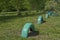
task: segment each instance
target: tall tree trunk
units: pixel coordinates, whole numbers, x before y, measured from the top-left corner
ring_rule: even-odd
[[[19,5],[19,1],[21,0],[17,0],[17,15],[21,15],[19,8],[20,6]]]
[[[17,8],[17,15],[21,15],[20,12],[19,8]]]

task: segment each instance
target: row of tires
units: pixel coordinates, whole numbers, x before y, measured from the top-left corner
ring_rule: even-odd
[[[35,30],[34,25],[31,23],[26,23],[23,28],[21,33],[21,37],[27,38],[28,36],[29,30],[32,32],[36,31]],[[43,17],[44,16],[39,16],[37,22],[37,24],[42,24],[44,22]],[[51,11],[46,14],[46,18],[49,18],[50,15],[51,17],[52,13]]]

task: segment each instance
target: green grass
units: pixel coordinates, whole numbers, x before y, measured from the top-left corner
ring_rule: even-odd
[[[42,17],[43,16],[45,21],[47,22],[44,23],[39,25],[37,24],[37,20],[39,15],[35,16],[21,17],[16,17],[18,16],[14,17],[0,17],[0,40],[60,40],[60,15],[59,17],[55,17],[51,16],[50,18],[46,19],[45,20],[45,15],[43,13]],[[35,29],[39,31],[39,35],[27,38],[22,38],[21,35],[21,31],[25,23],[28,23],[26,22],[31,22],[35,25]]]

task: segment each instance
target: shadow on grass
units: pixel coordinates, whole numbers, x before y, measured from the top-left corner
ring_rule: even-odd
[[[0,22],[8,22],[9,20],[18,18],[18,16],[0,16]]]
[[[43,23],[47,22],[45,21],[44,19]]]
[[[39,32],[37,31],[33,31],[35,32],[30,32],[28,35],[28,37],[32,37],[40,35],[39,34]]]

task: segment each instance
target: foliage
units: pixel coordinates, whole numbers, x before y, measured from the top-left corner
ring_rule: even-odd
[[[56,10],[58,5],[57,6],[57,2],[54,1],[56,0],[49,0],[51,1],[47,1],[45,4],[45,10]]]
[[[16,11],[19,13],[20,11],[24,11],[35,10],[51,10],[51,9],[55,10],[59,10],[60,8],[60,0],[7,0],[3,1],[5,0],[0,0],[0,12],[7,12],[11,11],[9,12],[13,11],[11,12]]]

